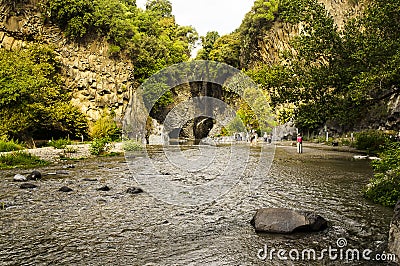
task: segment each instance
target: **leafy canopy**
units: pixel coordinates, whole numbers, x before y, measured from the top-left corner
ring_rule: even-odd
[[[82,41],[91,37],[104,37],[110,42],[110,55],[115,56],[124,55],[131,59],[135,66],[135,78],[140,83],[158,71],[167,66],[189,60],[191,50],[198,38],[197,32],[190,26],[181,26],[176,23],[172,11],[172,6],[169,0],[147,0],[146,11],[136,7],[135,1],[119,0],[95,0],[91,1],[81,0],[48,0],[46,7],[48,18],[59,25],[65,32],[67,36],[77,41]]]
[[[8,51],[4,49],[0,49],[0,132],[10,138],[23,139],[32,138],[49,138],[51,134],[56,136],[65,136],[70,134],[72,138],[85,134],[87,127],[86,119],[78,109],[69,104],[70,96],[63,86],[62,80],[59,71],[59,64],[55,59],[55,53],[51,47],[43,45],[32,45],[27,48],[16,51]]]

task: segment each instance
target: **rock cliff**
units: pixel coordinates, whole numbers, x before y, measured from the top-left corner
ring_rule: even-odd
[[[7,49],[19,49],[33,42],[50,44],[54,46],[62,66],[62,70],[65,81],[65,85],[71,90],[73,98],[72,102],[81,109],[83,113],[87,115],[90,120],[95,120],[100,117],[105,107],[115,112],[118,121],[120,121],[126,109],[130,98],[134,95],[133,76],[133,65],[128,59],[115,59],[110,57],[108,51],[108,45],[106,41],[101,39],[91,40],[81,43],[70,42],[63,34],[59,28],[44,21],[39,5],[40,1],[36,0],[28,0],[21,4],[5,4],[0,1],[0,47]]]
[[[291,48],[290,47],[289,40],[299,34],[300,27],[287,24],[278,19],[273,23],[272,27],[261,36],[258,39],[257,47],[253,47],[247,52],[251,54],[246,57],[250,59],[247,64],[251,67],[257,65],[257,63],[261,62],[265,64],[272,64],[276,63],[280,53]],[[358,14],[362,8],[362,6],[355,3],[359,1],[349,0],[319,0],[318,2],[324,5],[329,13],[332,15],[339,29],[343,28],[345,22],[350,18]]]

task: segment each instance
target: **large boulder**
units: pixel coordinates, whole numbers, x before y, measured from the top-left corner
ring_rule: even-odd
[[[311,212],[303,211],[298,211],[289,209],[281,208],[263,208],[258,210],[251,221],[251,224],[255,227],[256,232],[277,233],[290,233],[300,231],[319,231],[324,230],[327,226],[327,221],[322,217]]]
[[[389,237],[389,241],[388,245],[389,249],[390,252],[396,255],[396,258],[400,258],[400,200],[399,200],[396,205],[394,211],[394,215],[390,226]]]

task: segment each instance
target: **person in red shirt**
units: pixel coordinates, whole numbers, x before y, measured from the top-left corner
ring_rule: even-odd
[[[302,153],[302,142],[303,140],[301,134],[298,134],[297,137],[297,151],[298,153]]]

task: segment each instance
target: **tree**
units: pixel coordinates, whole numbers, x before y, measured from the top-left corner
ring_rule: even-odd
[[[147,0],[146,5],[146,10],[149,11],[153,12],[162,17],[172,17],[172,5],[170,1],[166,0]]]
[[[67,36],[74,38],[81,38],[90,32],[95,20],[93,14],[95,9],[93,1],[79,0],[50,0],[46,2],[47,6],[47,10],[51,19],[57,23],[65,32]]]
[[[323,5],[314,0],[289,1],[283,0],[280,5],[279,14],[284,21],[297,25],[301,24],[301,33],[291,41],[292,49],[283,54],[281,60],[284,64],[270,67],[266,66],[262,67],[263,77],[259,80],[265,88],[269,89],[272,102],[274,106],[294,104],[293,112],[284,112],[284,114],[293,113],[298,127],[304,130],[309,129],[314,130],[324,125],[338,113],[338,107],[345,107],[341,93],[343,84],[342,74],[343,68],[341,57],[343,44],[333,19],[325,9]],[[283,120],[290,119],[284,116]],[[345,126],[342,122],[341,120],[341,126]]]
[[[8,51],[0,48],[0,132],[2,132],[10,138],[15,138],[25,140],[33,137],[41,139],[51,137],[50,134],[56,137],[66,136],[69,134],[74,138],[86,133],[87,127],[86,117],[70,104],[70,96],[62,85],[63,84],[59,70],[59,64],[55,59],[55,53],[51,47],[42,45],[34,45],[27,48],[16,51]]]
[[[203,36],[201,37],[202,49],[200,49],[196,57],[197,60],[210,60],[210,54],[214,46],[214,44],[217,40],[220,37],[218,32],[214,31],[209,31],[211,32],[207,32],[206,36]]]
[[[226,63],[236,68],[240,68],[240,38],[239,33],[234,33],[222,36],[215,41],[213,48],[210,52],[209,57],[212,60]]]
[[[385,115],[385,104],[384,100],[399,92],[398,80],[399,76],[400,34],[396,21],[400,18],[400,1],[393,1],[389,4],[385,1],[376,1],[369,3],[362,15],[348,22],[343,32],[339,32],[332,18],[321,4],[312,0],[294,1],[281,1],[280,15],[284,20],[295,24],[302,23],[302,33],[292,41],[294,50],[286,52],[285,65],[271,68],[266,75],[264,86],[271,88],[271,96],[275,104],[293,103],[296,105],[295,112],[296,123],[300,128],[315,129],[327,123],[331,123],[346,131],[351,129],[375,114],[380,113]],[[383,118],[378,116],[373,118],[378,120]]]

